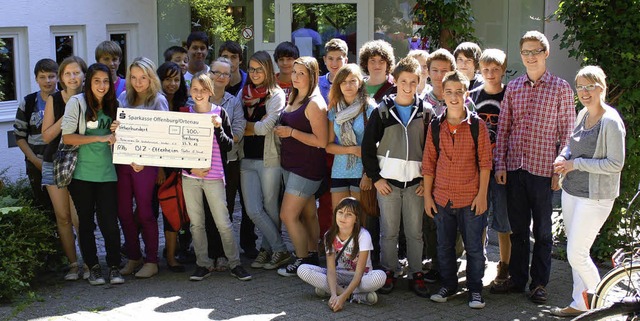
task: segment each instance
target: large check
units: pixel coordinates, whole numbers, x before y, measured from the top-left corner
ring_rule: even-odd
[[[116,131],[116,143],[114,144],[113,163],[118,164],[128,164],[135,163],[139,165],[185,168],[208,168],[211,164],[213,133],[214,129],[210,114],[203,114],[118,108],[117,113],[117,119],[120,123]]]

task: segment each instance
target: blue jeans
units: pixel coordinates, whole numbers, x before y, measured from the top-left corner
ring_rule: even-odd
[[[521,289],[525,289],[530,273],[531,279],[530,289],[540,286],[546,286],[550,277],[552,242],[552,223],[551,219],[552,203],[551,178],[534,175],[524,170],[507,171],[507,192],[508,214],[512,232],[511,237],[512,246],[509,273],[515,285]],[[535,241],[531,262],[531,266],[529,270],[530,238],[530,226],[533,219],[533,234]]]
[[[244,207],[248,215],[263,235],[261,248],[270,251],[279,252],[287,250],[286,246],[281,237],[281,223],[279,215],[279,196],[282,175],[280,167],[265,167],[263,160],[247,159],[241,160],[241,171],[240,169],[242,194],[244,197]]]
[[[395,271],[398,264],[398,236],[400,229],[400,222],[402,217],[407,246],[407,257],[409,266],[409,270],[411,274],[422,271],[422,251],[423,247],[422,230],[422,223],[424,212],[424,204],[423,197],[416,195],[416,191],[418,184],[403,189],[395,186],[390,185],[392,189],[391,193],[385,196],[381,195],[378,191],[377,197],[380,209],[380,232],[381,254],[381,263],[384,269],[388,271]]]
[[[484,275],[484,270],[485,258],[483,252],[482,234],[487,223],[487,216],[486,212],[481,215],[477,215],[472,211],[470,206],[452,209],[450,203],[444,207],[437,205],[438,213],[434,216],[434,220],[437,231],[437,252],[442,280],[442,286],[452,290],[456,290],[458,285],[456,258],[456,252],[455,252],[457,232],[459,230],[463,239],[467,262],[466,270],[467,286],[470,292],[481,292],[483,286],[482,279]]]
[[[507,233],[511,232],[511,227],[510,227],[507,209],[507,195],[506,186],[497,183],[493,174],[490,177],[488,193],[489,195],[489,202],[491,221],[490,228],[500,233]]]

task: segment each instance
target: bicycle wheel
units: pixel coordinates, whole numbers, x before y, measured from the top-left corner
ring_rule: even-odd
[[[598,309],[591,310],[571,320],[573,321],[585,321],[608,320],[618,320],[633,321],[638,320],[640,313],[640,304],[637,300],[630,302],[618,302],[610,306],[602,307]]]
[[[627,264],[619,266],[608,272],[602,279],[595,291],[591,304],[591,309],[596,309],[610,306],[617,302],[621,302],[626,297],[640,296],[640,262],[633,262],[633,265]]]

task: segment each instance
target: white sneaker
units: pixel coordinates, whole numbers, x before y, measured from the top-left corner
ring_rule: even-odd
[[[78,263],[76,262],[73,263],[69,265],[69,270],[65,276],[64,279],[68,281],[75,281],[79,279],[79,270]]]
[[[316,287],[315,290],[315,294],[319,297],[326,298],[324,297],[329,297],[329,294],[322,289]]]
[[[365,292],[363,293],[352,293],[351,297],[350,302],[368,305],[373,305],[377,303],[378,299],[376,292]]]

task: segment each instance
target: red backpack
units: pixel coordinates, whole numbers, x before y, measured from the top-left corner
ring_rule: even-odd
[[[182,186],[182,176],[180,172],[171,172],[164,182],[158,189],[158,198],[164,216],[171,226],[174,231],[179,231],[184,224],[189,222],[189,218],[187,214],[185,201]]]

